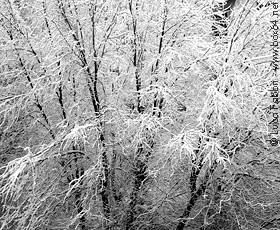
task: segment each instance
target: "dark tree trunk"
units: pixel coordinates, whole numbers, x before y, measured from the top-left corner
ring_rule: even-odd
[[[133,190],[130,196],[129,210],[128,211],[127,215],[126,230],[133,230],[134,228],[133,226],[135,222],[136,218],[136,210],[135,210],[138,203],[138,195],[142,185],[145,180],[146,180],[147,176],[147,164],[141,160],[140,159],[136,159],[136,160],[133,171],[134,182],[133,185]],[[139,147],[138,157],[142,153],[143,155],[143,148],[141,147]]]
[[[82,193],[82,189],[83,183],[84,182],[80,181],[79,186],[75,192],[75,207],[76,205],[77,214],[83,213]],[[75,173],[76,174],[71,177],[77,179],[84,175],[84,169],[82,165],[79,165],[78,158],[79,158],[77,154],[78,153],[74,153],[75,162],[76,168]],[[79,226],[81,230],[86,230],[86,218],[84,214],[82,214],[82,215],[79,219]],[[76,150],[82,150],[85,148],[82,146],[74,146],[73,148],[74,152]]]
[[[196,184],[198,176],[202,167],[202,161],[200,161],[198,170],[197,168],[196,170],[194,165],[193,167],[192,174],[190,179],[191,189],[191,197],[183,213],[180,217],[180,220],[176,228],[176,230],[183,230],[186,224],[187,219],[190,216],[191,212],[197,201],[205,191],[206,190],[206,186],[210,175],[214,172],[218,164],[217,162],[214,162],[210,169],[206,171],[203,181],[198,188],[197,190],[196,188]]]
[[[110,217],[109,194],[110,196],[109,179],[109,163],[106,151],[105,150],[105,145],[104,143],[105,139],[103,134],[100,135],[100,140],[102,144],[102,163],[104,176],[100,182],[101,187],[102,189],[100,193],[103,207],[104,215],[106,219],[109,219]]]

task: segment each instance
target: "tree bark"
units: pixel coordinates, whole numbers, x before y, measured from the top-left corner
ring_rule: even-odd
[[[202,161],[200,161],[199,169],[196,169],[195,165],[194,167],[193,165],[192,174],[190,178],[191,190],[191,197],[187,205],[187,206],[180,217],[180,220],[176,228],[176,230],[183,230],[189,217],[193,208],[195,205],[197,201],[205,191],[206,190],[206,186],[210,175],[214,172],[218,164],[217,162],[214,162],[210,169],[209,168],[205,174],[204,179],[202,183],[199,187],[200,188],[196,189],[196,185],[197,179],[201,169],[202,165]]]
[[[147,168],[148,168],[147,164],[140,159],[139,158],[143,153],[144,155],[144,150],[142,146],[139,146],[137,154],[137,158],[134,165],[133,172],[133,179],[134,177],[133,186],[133,190],[130,196],[130,200],[128,212],[127,213],[126,230],[133,230],[134,228],[133,226],[135,222],[136,218],[136,207],[138,203],[138,198],[139,192],[143,183],[147,177]]]

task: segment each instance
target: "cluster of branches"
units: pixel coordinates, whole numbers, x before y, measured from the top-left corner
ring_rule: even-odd
[[[271,103],[268,90],[275,76],[269,63],[253,63],[256,58],[269,55],[269,29],[268,8],[257,9],[253,1],[246,1],[233,15],[227,29],[227,36],[216,38],[212,36],[211,27],[213,23],[212,7],[203,0],[177,1],[150,1],[130,0],[126,1],[26,0],[0,0],[0,52],[0,149],[1,157],[8,158],[2,163],[0,179],[1,209],[0,229],[113,229],[162,229],[224,229],[226,225],[234,229],[256,229],[278,227],[279,162],[278,149],[267,144],[266,139],[268,132],[270,116],[267,109]]]

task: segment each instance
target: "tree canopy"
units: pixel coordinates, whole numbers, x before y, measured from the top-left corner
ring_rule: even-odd
[[[125,1],[107,0],[0,0],[0,192],[1,196],[0,211],[0,229],[42,230],[63,229],[146,230],[221,229],[279,229],[280,160],[279,151],[279,71],[273,67],[271,46],[273,29],[271,21],[276,10],[272,5],[260,8],[256,6],[255,1],[247,0],[235,9],[228,20],[227,36],[214,37],[211,29],[214,23],[213,6],[204,0],[172,1],[129,0]]]

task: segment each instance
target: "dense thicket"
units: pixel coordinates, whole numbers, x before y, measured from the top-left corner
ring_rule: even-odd
[[[211,5],[202,0],[175,1],[163,0],[98,0],[0,0],[0,150],[2,166],[1,171],[1,229],[41,230],[62,229],[160,230],[207,229],[266,229],[279,226],[279,146],[273,146],[269,143],[272,115],[269,107],[274,103],[269,90],[279,83],[269,61],[255,62],[256,58],[270,55],[270,7],[257,9],[252,1],[246,1],[232,15],[227,37],[215,38],[211,35],[212,17]]]

